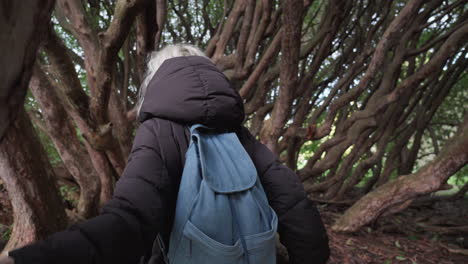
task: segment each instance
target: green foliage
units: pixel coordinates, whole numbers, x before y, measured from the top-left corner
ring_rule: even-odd
[[[305,37],[305,39],[312,39],[314,35],[313,33],[318,29],[320,19],[324,12],[324,1],[312,1],[312,6],[308,9],[307,13],[304,17],[303,26],[303,30],[307,31],[304,33]]]
[[[38,134],[44,148],[46,152],[50,162],[53,167],[55,167],[61,164],[62,162],[60,156],[53,143],[47,135],[42,131],[36,127],[36,130]]]
[[[397,239],[395,242],[396,243],[394,243],[397,248],[401,248],[401,245]]]
[[[77,195],[76,195],[79,191],[77,187],[68,185],[61,185],[59,188],[60,194],[63,200],[68,202],[72,204],[75,208],[78,202],[75,197],[77,197]]]
[[[115,1],[90,1],[83,5],[87,15],[87,20],[92,28],[97,31],[102,31],[108,28],[110,24],[114,11],[115,7]]]
[[[84,52],[77,39],[73,36],[71,32],[59,25],[59,21],[56,15],[52,17],[53,28],[70,52],[70,55],[82,58],[84,58]],[[80,66],[79,64],[75,64],[75,71],[77,72],[77,76],[84,91],[89,95],[89,89],[87,84],[86,73],[85,69]],[[45,54],[41,57],[46,59]],[[95,17],[100,17],[99,15]]]
[[[468,90],[465,88],[468,87],[468,74],[465,72],[460,79],[451,89],[449,94],[437,111],[431,121],[430,128],[433,132],[440,151],[449,139],[455,135],[459,125],[463,120],[464,116],[468,113],[468,105],[465,103],[468,102]],[[425,159],[419,159],[420,162],[415,166],[414,171],[416,171],[435,156],[428,154],[435,153],[434,142],[429,133],[424,133],[423,144],[420,151],[420,156],[423,157],[430,155]],[[468,182],[468,166],[466,166],[449,178],[448,183],[455,186],[454,190],[451,191],[454,192]]]
[[[401,261],[403,261],[407,259],[406,257],[402,256],[396,256],[395,259]]]
[[[33,126],[46,152],[50,162],[52,166],[56,166],[62,163],[60,156],[55,147],[53,143],[47,134],[43,131],[33,122]],[[38,116],[42,115],[34,98],[31,94],[29,90],[28,91],[24,106],[26,111]]]
[[[168,10],[167,17],[169,23],[166,24],[168,30],[163,32],[163,42],[168,44],[173,43],[178,43],[182,42],[196,45],[202,48],[205,48],[211,36],[214,34],[217,24],[226,18],[223,18],[225,1],[221,0],[205,1],[188,0],[188,1],[177,0],[168,2]],[[206,9],[206,13],[203,14],[204,4],[207,4]],[[232,3],[227,5],[232,6]]]
[[[364,187],[369,180],[373,177],[373,173],[372,170],[367,170],[369,171],[366,171],[365,175],[361,181],[355,186],[360,187]]]
[[[302,169],[306,164],[308,160],[312,157],[315,151],[320,145],[320,141],[308,141],[302,146],[300,152],[299,151],[298,164],[297,162],[298,169]]]
[[[11,225],[6,225],[0,224],[0,230],[2,230],[2,233],[0,235],[0,240],[4,241],[8,241],[10,239],[12,232],[13,226]]]
[[[467,183],[468,183],[468,166],[465,166],[459,171],[455,174],[449,178],[448,182],[449,184],[457,186],[459,188],[460,188]]]
[[[453,136],[457,128],[457,125],[462,121],[464,116],[468,113],[468,105],[465,103],[468,102],[468,89],[466,89],[468,86],[468,74],[465,72],[461,77],[459,81],[453,86],[449,94],[437,111],[431,123],[431,127],[435,130],[435,132],[439,139],[444,142],[452,136]]]

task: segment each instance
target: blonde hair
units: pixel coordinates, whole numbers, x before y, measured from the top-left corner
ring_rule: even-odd
[[[188,44],[174,44],[172,45],[168,45],[162,49],[158,51],[154,51],[149,54],[148,59],[146,72],[142,83],[140,87],[138,103],[137,102],[138,109],[137,114],[139,115],[141,107],[143,103],[147,88],[148,85],[151,80],[164,61],[171,58],[185,56],[201,56],[206,57],[203,51],[201,51],[198,47]]]

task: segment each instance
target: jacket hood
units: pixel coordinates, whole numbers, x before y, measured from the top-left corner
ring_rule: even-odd
[[[195,124],[201,124],[215,128],[235,128],[241,125],[244,118],[244,112],[242,99],[238,93],[231,85],[226,76],[207,58],[199,56],[183,56],[165,60],[153,77],[149,83],[139,115],[139,121],[143,122],[148,119],[155,117],[166,119],[190,125]]]

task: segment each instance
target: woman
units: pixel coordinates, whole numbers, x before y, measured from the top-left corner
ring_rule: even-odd
[[[148,65],[148,72],[141,89],[139,116],[140,125],[138,129],[127,165],[121,179],[117,182],[113,198],[103,208],[100,215],[76,225],[65,231],[54,234],[46,239],[13,251],[9,254],[16,264],[87,263],[131,264],[138,263],[161,263],[153,255],[154,242],[158,233],[167,246],[173,219],[179,183],[184,165],[185,153],[189,144],[187,125],[199,123],[216,128],[234,130],[254,163],[271,205],[279,219],[278,231],[282,242],[288,250],[291,263],[325,263],[329,255],[328,239],[317,209],[308,199],[299,179],[293,172],[278,161],[276,156],[254,138],[242,124],[244,117],[243,103],[238,93],[232,88],[224,74],[197,48],[192,45],[169,45],[162,50],[151,55]]]

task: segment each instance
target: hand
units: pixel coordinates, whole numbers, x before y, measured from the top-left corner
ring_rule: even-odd
[[[0,256],[0,264],[14,264],[15,262],[13,258],[6,256]]]

